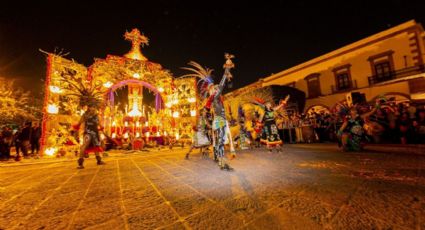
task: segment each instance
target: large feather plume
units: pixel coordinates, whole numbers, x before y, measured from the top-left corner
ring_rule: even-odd
[[[187,64],[193,67],[182,67],[182,69],[184,69],[192,72],[192,73],[184,75],[180,77],[195,77],[199,78],[198,83],[198,84],[200,91],[200,95],[205,98],[208,97],[208,87],[214,83],[213,79],[211,75],[213,71],[213,69],[205,68],[203,67],[198,63],[194,61],[191,61]]]

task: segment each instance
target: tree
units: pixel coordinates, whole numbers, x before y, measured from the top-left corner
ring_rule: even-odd
[[[13,123],[16,124],[20,124],[26,120],[34,120],[35,116],[27,110],[30,96],[30,92],[24,90],[16,85],[14,80],[7,79],[0,76],[0,125],[9,124]]]

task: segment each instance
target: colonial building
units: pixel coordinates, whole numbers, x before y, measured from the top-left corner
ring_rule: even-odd
[[[336,50],[270,76],[227,95],[229,96],[260,87],[272,85],[285,85],[293,87],[305,92],[307,99],[304,112],[314,107],[330,109],[337,103],[353,92],[364,94],[367,101],[372,101],[380,95],[393,95],[398,100],[425,101],[425,67],[424,63],[425,55],[425,33],[422,25],[412,20],[371,36]]]

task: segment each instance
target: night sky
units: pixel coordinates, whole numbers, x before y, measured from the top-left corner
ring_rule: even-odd
[[[93,58],[104,58],[107,54],[122,55],[129,51],[131,44],[123,39],[124,31],[139,28],[150,40],[150,45],[142,50],[149,60],[159,63],[178,77],[185,72],[180,69],[191,59],[215,70],[216,79],[222,74],[223,54],[227,51],[236,55],[234,75],[234,88],[240,87],[338,48],[411,19],[425,24],[425,1],[404,1],[400,0],[374,1],[318,1],[314,4],[300,1],[284,1],[273,3],[266,1],[256,1],[252,3],[234,3],[215,1],[182,2],[178,1],[157,1],[151,0],[131,4],[124,1],[103,2],[98,4],[72,1],[57,1],[49,3],[24,3],[20,0],[18,5],[8,5],[4,3],[0,6],[0,75],[9,78],[17,78],[26,89],[40,92],[42,88],[42,80],[45,76],[45,56],[37,50],[54,51],[55,47],[71,53],[67,56],[87,66],[93,63]]]

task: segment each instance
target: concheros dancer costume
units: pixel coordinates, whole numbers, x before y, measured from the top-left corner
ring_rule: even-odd
[[[94,105],[88,105],[87,111],[83,114],[80,121],[78,125],[74,126],[77,130],[82,123],[84,125],[83,142],[81,146],[80,151],[78,162],[78,168],[83,169],[84,157],[85,155],[94,152],[96,157],[97,163],[99,165],[105,164],[101,159],[100,152],[104,152],[101,146],[101,142],[99,132],[99,118],[96,109]]]
[[[271,102],[265,102],[260,99],[256,99],[256,104],[260,105],[264,109],[264,113],[261,115],[260,119],[264,124],[263,131],[262,129],[261,143],[265,144],[267,148],[271,151],[273,147],[280,151],[283,143],[279,135],[278,129],[276,123],[275,115],[276,111],[280,109],[285,106],[289,98],[289,94],[285,99],[286,100],[281,101],[279,105],[275,107],[272,107]]]
[[[230,68],[234,68],[234,64],[230,59],[235,57],[233,55],[225,54],[226,62],[224,65],[225,72],[219,84],[214,86],[214,82],[211,76],[213,69],[205,69],[197,63],[192,61],[188,64],[196,68],[183,68],[189,70],[195,73],[195,74],[184,75],[187,76],[195,76],[201,78],[198,82],[200,86],[200,91],[201,97],[205,98],[206,102],[205,107],[213,111],[213,118],[212,127],[213,133],[214,155],[216,161],[217,159],[220,169],[232,170],[225,157],[224,147],[226,139],[226,128],[228,123],[226,119],[222,96],[222,92],[225,86],[226,80],[231,79],[232,76],[230,72]]]
[[[71,70],[62,73],[60,77],[60,83],[63,87],[65,96],[79,100],[79,107],[82,108],[87,107],[87,109],[81,117],[80,121],[75,125],[73,125],[74,133],[77,134],[80,127],[82,124],[84,126],[83,141],[80,150],[78,162],[78,168],[83,170],[84,156],[92,152],[94,152],[96,156],[97,164],[100,165],[104,164],[99,154],[99,153],[103,152],[99,132],[99,119],[97,111],[101,104],[103,93],[101,85],[97,84],[97,85],[92,81],[87,80],[78,75],[76,71]]]
[[[339,112],[338,112],[344,121],[337,133],[339,140],[339,144],[343,151],[359,151],[363,150],[364,144],[363,140],[365,135],[364,124],[365,119],[377,111],[380,107],[380,103],[377,101],[376,105],[371,111],[361,114],[358,113],[358,109],[356,105],[352,106],[351,108],[345,105],[341,104],[338,105]]]
[[[199,117],[198,118],[197,124],[194,128],[193,132],[192,145],[190,148],[188,153],[186,154],[185,159],[189,159],[189,156],[193,149],[198,148],[199,148],[203,156],[208,156],[208,148],[211,144],[208,131],[210,128],[210,124],[208,123],[207,110],[205,107],[201,112]]]

